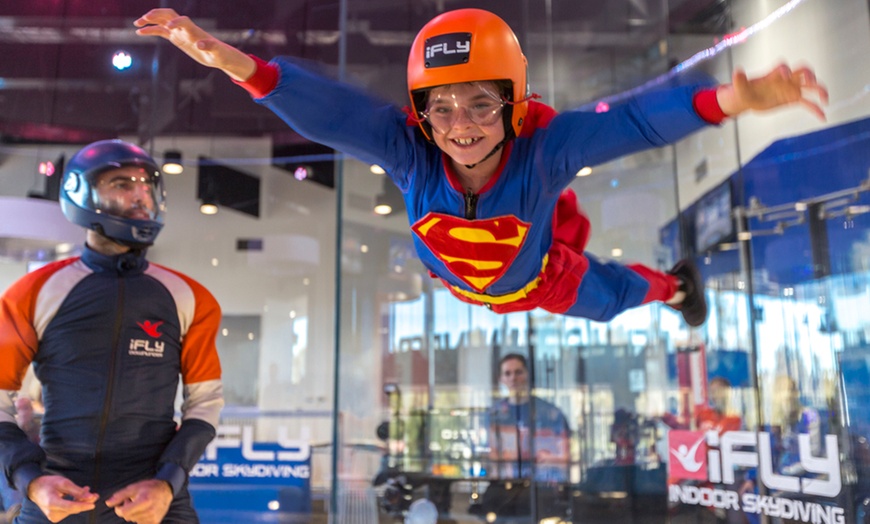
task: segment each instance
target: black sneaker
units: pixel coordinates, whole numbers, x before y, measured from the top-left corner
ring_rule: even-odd
[[[682,303],[670,306],[680,311],[685,321],[689,326],[696,327],[700,326],[706,321],[707,313],[707,306],[701,274],[693,262],[687,258],[678,262],[668,273],[677,277],[680,281],[679,290],[685,292],[685,297]]]

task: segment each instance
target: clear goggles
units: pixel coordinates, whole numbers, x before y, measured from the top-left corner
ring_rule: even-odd
[[[498,123],[501,119],[506,101],[493,90],[488,83],[481,83],[475,82],[468,84],[458,84],[434,89],[430,92],[426,109],[420,112],[420,116],[428,122],[434,131],[440,134],[445,134],[450,131],[457,122],[465,118],[475,125],[482,126],[488,126]]]

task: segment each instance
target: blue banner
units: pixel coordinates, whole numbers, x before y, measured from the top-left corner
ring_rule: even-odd
[[[287,522],[288,515],[311,515],[311,457],[309,443],[279,438],[279,442],[253,442],[253,426],[226,426],[222,425],[202,459],[192,470],[190,476],[190,491],[202,524],[240,522]]]

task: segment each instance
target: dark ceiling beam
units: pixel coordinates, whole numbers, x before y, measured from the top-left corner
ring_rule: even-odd
[[[115,89],[128,89],[136,85],[142,85],[142,81],[113,81],[111,85],[107,85],[106,81],[101,79],[89,80],[63,79],[49,78],[3,78],[0,84],[0,91],[7,90],[18,90],[39,91],[43,90],[64,91],[105,92],[108,88]]]
[[[0,134],[3,142],[27,143],[31,142],[42,143],[56,143],[83,144],[99,140],[117,138],[116,134],[106,130],[99,131],[95,130],[33,123],[14,123],[6,122],[0,124]]]
[[[149,40],[136,35],[132,20],[110,19],[86,19],[66,18],[60,27],[57,20],[22,17],[0,17],[0,42],[5,43],[40,44],[126,44],[145,44]],[[287,37],[284,31],[274,30],[234,29],[215,29],[216,21],[207,19],[196,22],[216,37],[233,45],[244,43],[250,45],[286,45]]]
[[[727,26],[727,15],[731,0],[686,0],[674,7],[669,11],[669,24],[672,33],[721,34],[731,30]]]

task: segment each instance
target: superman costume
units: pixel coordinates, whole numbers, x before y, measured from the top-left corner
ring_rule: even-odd
[[[666,301],[675,295],[680,281],[674,276],[640,265],[625,266],[614,262],[603,263],[584,251],[590,232],[589,220],[578,208],[574,193],[566,189],[579,170],[646,149],[672,143],[701,128],[724,118],[709,84],[701,83],[645,93],[602,114],[571,111],[558,114],[546,105],[531,101],[520,135],[505,144],[497,172],[477,194],[464,191],[447,157],[434,143],[429,142],[401,109],[344,83],[337,82],[292,59],[279,58],[267,63],[255,57],[258,69],[246,82],[238,82],[261,104],[269,108],[303,136],[369,163],[382,166],[403,194],[417,252],[424,266],[461,300],[503,313],[541,308],[551,312],[607,321],[626,309],[652,301]]]

